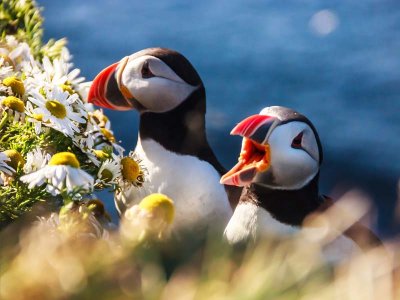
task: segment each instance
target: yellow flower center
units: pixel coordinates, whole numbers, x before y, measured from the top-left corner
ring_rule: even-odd
[[[23,101],[20,99],[16,97],[12,96],[9,96],[4,99],[3,98],[2,105],[3,105],[13,110],[18,112],[23,113],[25,109],[25,105]]]
[[[111,131],[109,131],[109,130],[105,128],[100,128],[101,132],[107,140],[113,143],[115,142],[115,138]]]
[[[70,95],[74,94],[74,91],[71,86],[70,86],[66,84],[64,84],[60,85],[60,86],[64,92],[68,92]]]
[[[10,160],[6,163],[15,170],[17,170],[18,167],[23,167],[25,163],[25,161],[21,154],[17,151],[12,149],[11,150],[7,150],[3,152]]]
[[[101,179],[105,180],[103,181],[106,182],[110,182],[113,178],[114,177],[112,172],[108,169],[104,169],[101,173]]]
[[[95,150],[93,151],[95,155],[95,156],[101,160],[104,160],[110,158],[110,154],[109,154],[106,152],[102,150]]]
[[[173,221],[175,213],[175,210],[173,201],[165,195],[156,193],[155,193],[146,197],[139,203],[139,207],[146,210],[154,215],[158,218],[161,218],[169,224],[171,224]]]
[[[25,91],[24,85],[22,81],[16,77],[14,76],[10,77],[5,78],[2,82],[3,84],[4,85],[11,88],[14,94],[20,95],[20,96],[24,95]]]
[[[75,168],[80,168],[80,164],[74,153],[68,152],[61,152],[53,155],[49,162],[49,165],[68,165]]]
[[[43,119],[43,115],[41,114],[33,114],[32,117],[33,118],[36,120],[41,122]]]
[[[124,179],[132,182],[136,181],[137,178],[140,174],[140,168],[137,162],[131,158],[129,157],[123,157],[125,158],[121,159],[121,163],[122,167],[121,172]]]
[[[56,100],[48,100],[45,105],[46,109],[54,116],[59,119],[63,119],[66,117],[67,113],[65,106],[63,104]]]

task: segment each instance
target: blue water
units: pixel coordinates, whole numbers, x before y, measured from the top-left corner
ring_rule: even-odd
[[[319,131],[325,151],[325,160],[321,178],[321,189],[324,193],[338,196],[352,186],[361,188],[373,198],[379,212],[378,227],[382,234],[391,234],[400,228],[393,221],[398,179],[400,175],[399,151],[400,147],[400,2],[385,0],[364,0],[330,1],[316,0],[266,1],[212,0],[194,1],[179,0],[161,1],[124,1],[120,0],[92,1],[71,0],[67,1],[41,0],[37,2],[44,8],[45,39],[67,37],[75,65],[81,69],[84,76],[90,81],[104,67],[140,49],[156,46],[172,48],[184,54],[197,69],[206,86],[208,106],[207,119],[208,137],[219,158],[227,168],[234,164],[240,147],[240,138],[228,136],[230,129],[243,118],[269,105],[282,105],[292,107],[306,115],[312,120]],[[133,112],[108,112],[116,135],[128,150],[136,144],[138,114]],[[111,195],[102,195],[112,208]],[[316,14],[322,10],[328,10],[328,20],[325,13]]]

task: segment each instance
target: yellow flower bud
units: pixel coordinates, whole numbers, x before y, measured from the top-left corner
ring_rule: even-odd
[[[25,162],[25,161],[21,154],[17,151],[13,149],[12,149],[2,152],[11,160],[7,161],[7,164],[15,170],[17,170],[18,167],[22,168],[24,166]]]
[[[2,82],[3,84],[4,85],[11,88],[14,94],[16,94],[20,96],[22,96],[25,94],[25,90],[23,82],[21,80],[14,76],[10,77],[5,78]]]
[[[172,224],[174,218],[175,212],[174,204],[172,200],[165,195],[157,193],[155,193],[146,197],[139,203],[139,207],[146,210],[154,215],[155,217],[163,219],[167,224]]]
[[[105,160],[109,158],[110,158],[110,154],[102,150],[95,150],[93,151],[95,155],[95,156],[101,160]]]
[[[105,128],[100,128],[101,132],[107,140],[113,143],[116,141],[114,135],[113,136],[112,132]]]
[[[4,98],[2,102],[2,105],[7,107],[15,111],[22,113],[25,111],[25,106],[24,102],[20,99],[16,97],[12,96],[7,96],[9,97]]]

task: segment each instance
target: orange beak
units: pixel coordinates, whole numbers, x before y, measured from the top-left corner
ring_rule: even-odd
[[[276,118],[262,115],[255,115],[245,119],[241,122],[232,130],[231,134],[244,136],[243,137],[241,152],[237,164],[221,178],[220,183],[228,185],[243,186],[249,185],[257,174],[258,173],[267,171],[269,169],[271,160],[271,154],[269,144],[264,141],[266,138],[270,129],[276,120]]]
[[[90,88],[88,96],[88,102],[104,108],[116,110],[129,110],[134,108],[133,102],[134,98],[127,88],[121,84],[120,78],[127,62],[127,57],[120,62],[113,64],[101,71],[95,78]]]

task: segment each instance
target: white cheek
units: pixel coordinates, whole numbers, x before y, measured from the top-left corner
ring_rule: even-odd
[[[275,188],[290,189],[297,189],[302,187],[310,181],[317,173],[319,169],[319,165],[317,161],[310,156],[307,152],[301,149],[295,149],[291,147],[291,142],[294,136],[295,136],[299,133],[297,132],[304,131],[307,135],[309,130],[308,126],[299,122],[292,122],[276,128],[271,135],[269,139],[269,143],[271,151],[271,168],[276,184]],[[314,146],[310,137],[306,137],[310,142],[308,143],[310,147],[317,148],[316,141]]]
[[[166,79],[156,77],[148,80],[148,87],[141,89],[137,91],[137,99],[146,107],[150,110],[156,112],[164,112],[173,109],[183,102],[194,91],[195,87]]]
[[[316,139],[314,135],[310,129],[306,129],[305,131],[304,129],[304,134],[302,143],[302,147],[317,161],[320,161],[318,145]]]
[[[197,87],[189,84],[184,81],[178,76],[164,63],[159,59],[147,55],[136,59],[130,60],[125,67],[121,77],[121,84],[126,87],[137,101],[150,111],[155,112],[165,112],[173,109],[183,102]],[[143,63],[146,59],[149,63],[152,71],[155,77],[147,78],[142,78],[141,71]]]
[[[183,102],[196,88],[195,86],[170,80],[165,78],[157,77],[146,79],[135,77],[127,77],[122,81],[130,91],[133,96],[145,107],[149,110],[155,112],[165,112],[173,109]]]
[[[271,165],[276,183],[284,189],[296,189],[300,188],[310,181],[317,173],[319,168],[318,163],[308,155],[305,151],[289,148],[283,150],[279,149],[274,150],[271,146]]]

